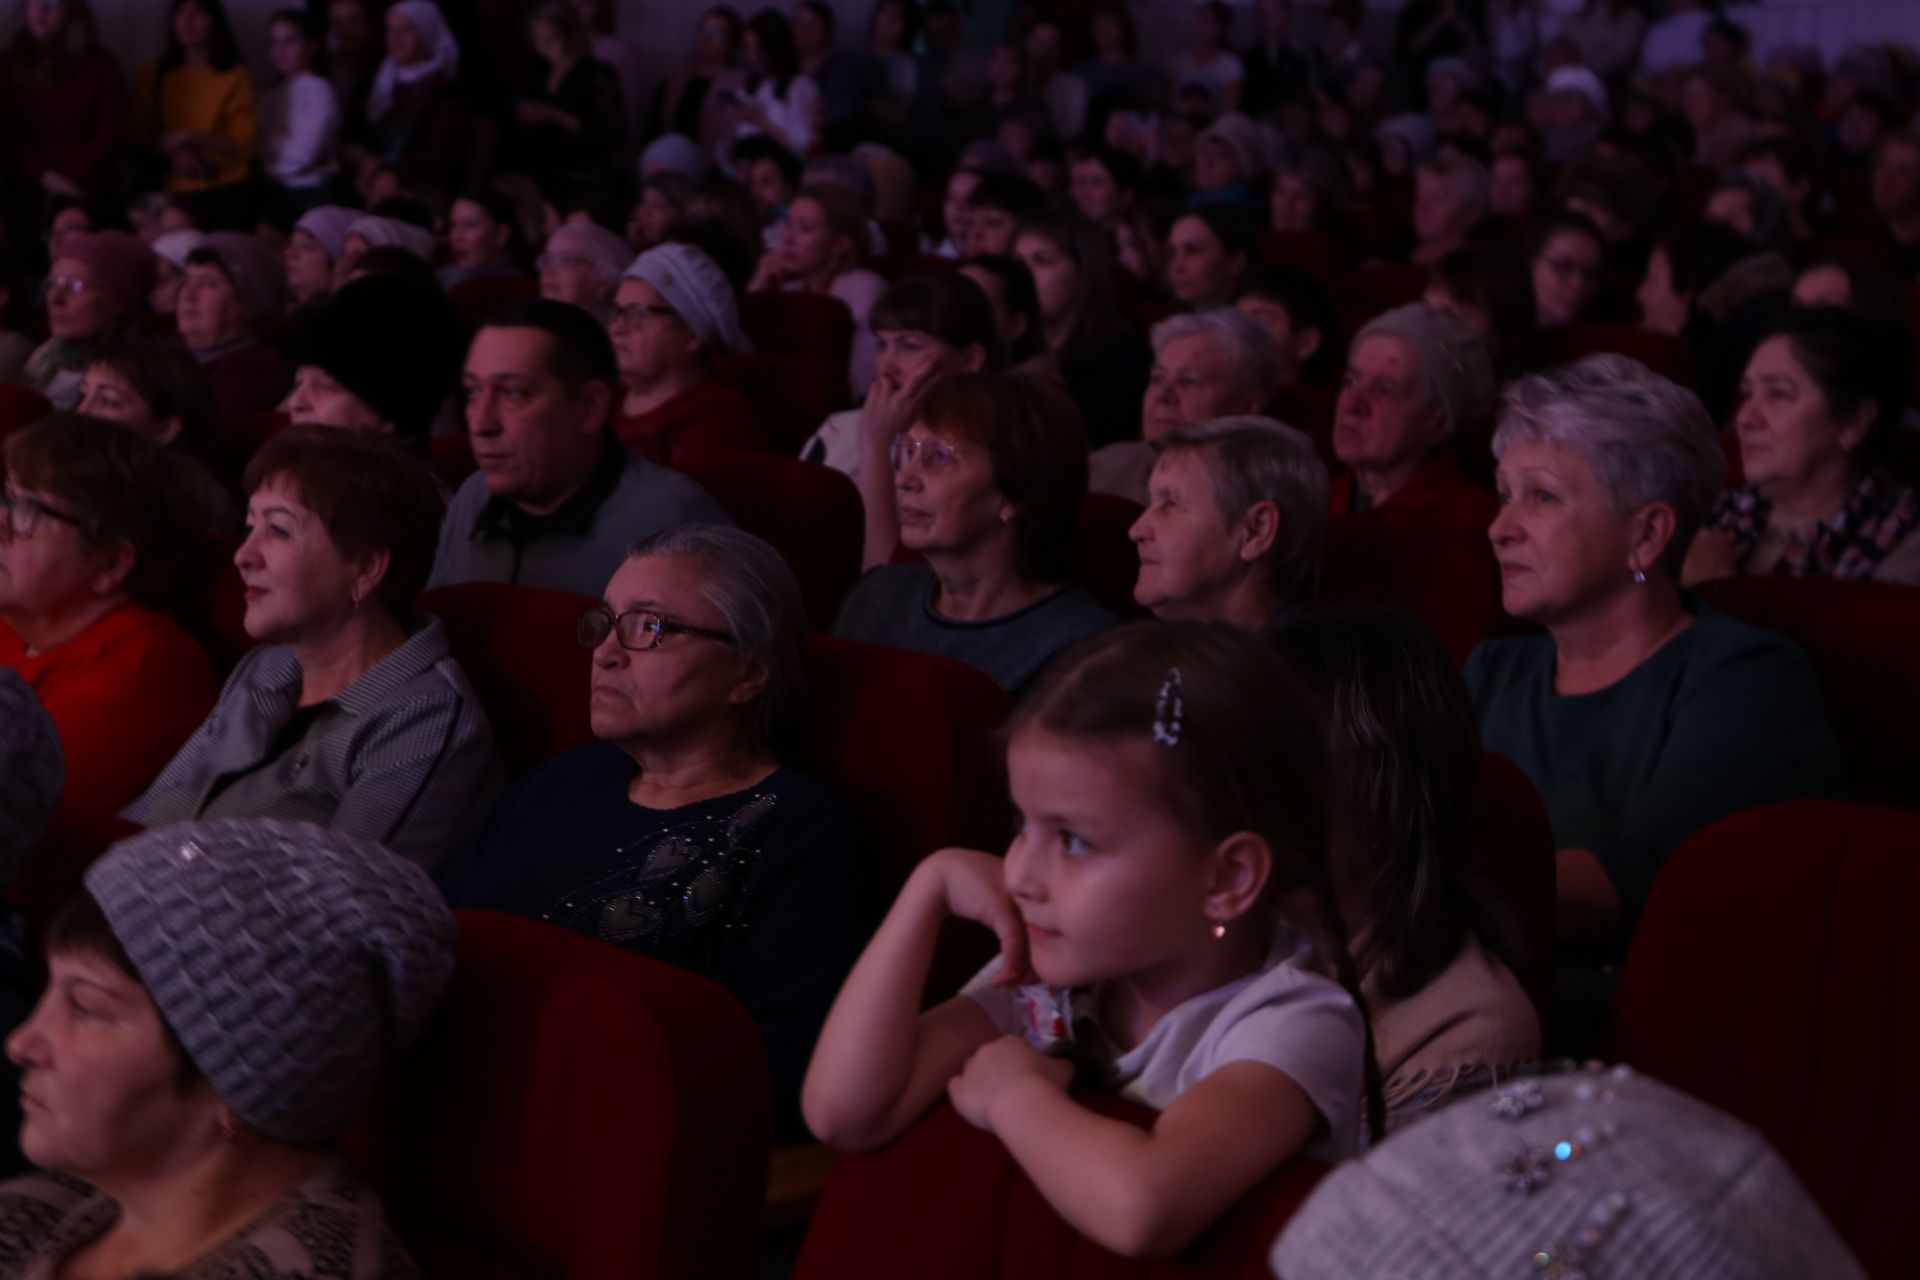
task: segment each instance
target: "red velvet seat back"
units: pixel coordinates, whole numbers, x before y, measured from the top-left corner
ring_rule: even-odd
[[[1491,751],[1483,752],[1473,831],[1473,871],[1481,893],[1482,905],[1498,915],[1509,944],[1517,950],[1515,973],[1545,1024],[1550,1009],[1553,980],[1556,847],[1549,817],[1533,784],[1516,765]]]
[[[200,643],[222,680],[256,642],[244,629],[245,600],[244,586],[233,560],[241,541],[237,535],[218,534],[209,536],[187,568],[180,592],[179,621]]]
[[[1340,241],[1328,233],[1317,231],[1286,232],[1267,230],[1256,234],[1251,255],[1261,266],[1295,271],[1310,275],[1324,284],[1332,285],[1347,257]]]
[[[1331,467],[1336,465],[1331,439],[1338,394],[1324,389],[1295,383],[1278,387],[1264,409],[1266,414],[1306,435],[1313,444],[1316,454]]]
[[[456,490],[477,468],[469,435],[463,430],[458,432],[433,436],[429,442],[430,463],[437,477],[451,489]]]
[[[387,1210],[427,1275],[479,1280],[560,1276],[570,1280],[751,1276],[771,1136],[770,1085],[759,1037],[744,1008],[720,986],[691,973],[548,925],[490,911],[459,912],[459,966],[447,997],[423,1041],[400,1060],[381,1093],[370,1158]]]
[[[836,365],[818,356],[765,353],[722,355],[714,361],[715,376],[747,397],[759,427],[776,448],[793,456],[829,415],[851,406],[846,362]]]
[[[496,308],[515,302],[528,300],[539,296],[539,280],[532,275],[482,277],[465,280],[451,288],[447,295],[452,308],[469,333],[477,331]]]
[[[1438,636],[1456,663],[1462,662],[1477,642],[1514,629],[1502,606],[1498,567],[1486,538],[1480,534],[1360,518],[1330,520],[1323,558],[1321,596],[1326,603],[1381,603],[1398,605],[1413,613]]]
[[[1430,274],[1426,267],[1408,264],[1382,264],[1362,268],[1342,276],[1333,288],[1339,341],[1338,351],[1346,351],[1357,331],[1375,317],[1393,308],[1421,300]]]
[[[1681,338],[1629,324],[1588,323],[1570,326],[1554,332],[1550,357],[1555,363],[1569,363],[1596,353],[1617,353],[1636,360],[1657,374],[1683,386],[1693,386],[1694,362],[1691,345]]]
[[[1145,611],[1134,601],[1133,590],[1139,571],[1139,556],[1128,532],[1143,510],[1138,504],[1117,495],[1089,492],[1084,499],[1077,532],[1077,581],[1104,607],[1123,619],[1145,616]]]
[[[854,481],[835,469],[772,454],[725,452],[687,458],[676,468],[700,483],[726,509],[740,527],[774,546],[783,555],[799,582],[810,625],[823,629],[830,626],[845,592],[858,575],[864,531],[864,509]]]
[[[814,1215],[794,1273],[794,1280],[839,1280],[843,1277],[910,1277],[914,1280],[1198,1280],[1268,1280],[1267,1253],[1289,1218],[1327,1169],[1302,1157],[1277,1170],[1192,1247],[1172,1260],[1132,1260],[1119,1257],[1078,1234],[1051,1208],[993,1135],[973,1129],[943,1102],[898,1140],[876,1153],[840,1156]],[[1083,1095],[1080,1100],[1102,1112],[1146,1127],[1154,1113],[1116,1099]]]
[[[1833,801],[1795,801],[1733,815],[1694,835],[1671,857],[1655,884],[1624,966],[1613,1009],[1608,1056],[1628,1062],[1754,1125],[1785,1157],[1871,1276],[1916,1275],[1911,1220],[1920,1189],[1913,1152],[1920,1147],[1920,944],[1920,815]]]
[[[0,383],[0,443],[18,430],[31,425],[52,412],[51,403],[40,393],[29,388],[13,384]]]
[[[1767,577],[1716,580],[1699,586],[1701,597],[1741,620],[1782,633],[1807,650],[1821,684],[1829,717],[1847,758],[1852,798],[1920,809],[1920,741],[1913,733],[1920,707],[1920,589],[1885,583]]]
[[[249,414],[221,422],[216,433],[220,445],[233,470],[233,479],[237,482],[247,463],[260,447],[291,424],[290,417],[276,409]]]
[[[843,380],[849,366],[854,329],[853,317],[848,305],[832,295],[800,292],[775,291],[742,295],[739,306],[741,325],[758,352],[806,356],[818,359],[842,372]]]
[[[444,620],[452,651],[486,710],[509,777],[516,776],[558,753],[592,739],[589,712],[591,651],[576,642],[577,618],[595,602],[589,596],[493,583],[463,583],[426,592],[420,608]]]

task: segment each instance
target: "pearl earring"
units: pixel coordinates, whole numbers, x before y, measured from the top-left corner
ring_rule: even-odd
[[[1224,922],[1214,921],[1211,927],[1212,936],[1217,940],[1224,939],[1226,931],[1226,925]]]
[[[1633,580],[1636,585],[1644,585],[1647,580],[1646,573],[1642,570],[1636,568],[1633,572]]]

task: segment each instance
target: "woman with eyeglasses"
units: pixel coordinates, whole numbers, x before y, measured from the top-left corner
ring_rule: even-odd
[[[604,325],[612,321],[615,295],[620,286],[624,272],[634,259],[634,249],[620,236],[592,222],[563,223],[549,238],[537,264],[541,297],[571,304],[596,315]]]
[[[48,339],[26,360],[25,383],[45,395],[57,410],[69,410],[78,406],[85,369],[99,343],[125,330],[144,307],[155,282],[157,266],[153,251],[132,233],[112,230],[74,233],[63,237],[52,259],[45,287]]]
[[[579,640],[593,650],[590,715],[596,741],[556,757],[515,784],[487,818],[481,835],[443,885],[453,906],[498,909],[549,922],[711,977],[741,998],[764,1036],[772,1075],[778,1133],[799,1137],[798,1090],[817,1032],[870,924],[859,872],[859,837],[840,798],[821,781],[796,767],[808,734],[804,613],[797,583],[782,556],[762,540],[732,527],[687,523],[662,531],[635,546],[579,622]]]
[[[1088,449],[1078,410],[1057,380],[1007,373],[951,373],[930,386],[913,407],[908,426],[893,438],[892,460],[900,545],[923,562],[875,565],[851,589],[834,624],[835,635],[950,657],[981,669],[1010,693],[1022,689],[1056,651],[1116,621],[1085,590],[1070,584],[1077,527],[1087,488]]]
[[[253,457],[245,472],[247,534],[234,557],[245,593],[244,629],[258,644],[237,663],[205,723],[122,817],[150,826],[203,818],[269,818],[307,822],[371,839],[431,870],[466,842],[500,785],[501,769],[487,718],[450,650],[443,623],[414,607],[431,568],[443,505],[428,465],[389,434],[304,425],[276,435]]]
[[[180,457],[155,440],[105,419],[57,413],[7,439],[0,460],[6,479],[0,502],[0,668],[11,668],[34,690],[56,724],[66,762],[67,787],[48,831],[50,841],[87,837],[141,791],[200,723],[218,695],[215,674],[200,646],[164,612],[206,519],[191,506]],[[43,900],[56,904],[64,895],[50,892]]]

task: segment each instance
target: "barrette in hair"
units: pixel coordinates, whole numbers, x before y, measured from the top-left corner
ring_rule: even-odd
[[[1177,745],[1181,737],[1184,709],[1182,694],[1182,675],[1179,667],[1175,666],[1170,668],[1157,697],[1152,733],[1154,743],[1171,747]]]

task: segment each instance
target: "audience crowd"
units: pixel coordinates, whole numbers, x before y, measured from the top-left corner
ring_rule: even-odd
[[[1343,1165],[1276,1258],[1294,1276],[1420,1266],[1422,1218],[1368,1210],[1363,1181],[1423,1168],[1409,1201],[1456,1181],[1427,1136],[1554,1060],[1600,1053],[1619,968],[1676,849],[1720,820],[1774,801],[1852,794],[1861,750],[1809,650],[1716,604],[1729,579],[1920,589],[1915,319],[1920,316],[1920,51],[1756,47],[1736,9],[1696,0],[1515,0],[1070,6],[876,0],[861,31],[827,3],[699,14],[685,59],[652,80],[602,0],[328,0],[239,33],[222,0],[151,5],[161,55],[123,67],[90,0],[21,0],[0,77],[0,877],[0,1022],[24,1111],[0,1193],[0,1276],[411,1276],[414,1264],[341,1140],[453,979],[457,908],[504,911],[701,975],[742,1005],[764,1044],[776,1138],[867,1151],[911,1131],[941,1099],[997,1141],[1073,1231],[1122,1255],[1178,1253],[1296,1154]],[[1012,809],[1001,848],[906,849],[832,753],[864,728],[821,670],[828,657],[1013,710],[995,743]],[[1753,1244],[1738,1275],[1847,1274],[1854,1264],[1783,1165],[1767,1191],[1802,1252]],[[1514,765],[1545,810],[1537,902],[1491,850],[1490,777]],[[1623,1090],[1732,1151],[1745,1132],[1665,1090]],[[480,649],[534,618],[578,618],[476,666],[471,607],[493,601]],[[573,734],[533,752],[515,733],[530,698]],[[1145,1131],[1086,1098],[1104,1090],[1155,1112]],[[570,653],[586,684],[551,693]],[[978,973],[931,991],[957,955]],[[970,744],[924,740],[925,764]]]

